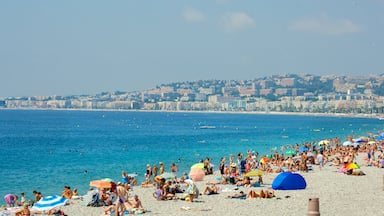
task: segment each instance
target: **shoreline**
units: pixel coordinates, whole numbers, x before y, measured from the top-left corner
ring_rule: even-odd
[[[144,110],[112,109],[61,109],[39,108],[0,108],[0,110],[11,110],[15,111],[19,110],[26,111],[71,111],[94,112],[133,112],[152,113],[150,112],[159,113],[191,113],[214,114],[239,114],[262,115],[276,115],[299,116],[305,116],[326,117],[332,117],[355,118],[376,119],[380,120],[381,115],[363,114],[341,113],[320,113],[298,112],[286,112],[268,111],[270,112],[264,111],[199,111],[177,110]]]

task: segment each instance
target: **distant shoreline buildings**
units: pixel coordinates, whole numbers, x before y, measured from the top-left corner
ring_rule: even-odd
[[[195,111],[238,112],[288,112],[311,113],[341,113],[366,114],[382,116],[384,112],[384,75],[373,75],[361,77],[353,77],[330,75],[323,76],[287,74],[288,75],[277,75],[251,80],[230,81],[216,80],[205,80],[172,83],[159,85],[155,88],[143,91],[127,92],[118,91],[112,92],[105,92],[95,95],[49,96],[14,97],[0,98],[0,108],[7,109],[67,109],[104,110],[131,110],[154,111]]]

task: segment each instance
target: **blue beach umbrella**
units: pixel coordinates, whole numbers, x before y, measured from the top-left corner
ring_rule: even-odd
[[[68,201],[68,199],[66,199],[60,196],[54,195],[52,196],[48,196],[41,198],[38,202],[34,204],[33,209],[40,211],[50,210],[57,207],[62,206],[64,206]]]
[[[302,152],[310,150],[306,147],[302,146],[299,148],[299,152]]]

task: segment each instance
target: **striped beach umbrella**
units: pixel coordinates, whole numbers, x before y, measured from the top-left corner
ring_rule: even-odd
[[[62,206],[64,206],[68,201],[68,199],[66,199],[60,196],[54,195],[52,196],[47,196],[42,198],[37,202],[34,204],[33,209],[40,211],[43,211],[50,210],[57,207]]]

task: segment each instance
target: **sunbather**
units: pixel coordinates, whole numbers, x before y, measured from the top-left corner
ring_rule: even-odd
[[[247,195],[243,193],[245,192],[241,191],[239,193],[227,196],[229,197],[227,198],[246,198]]]
[[[262,190],[261,190],[259,194],[252,190],[248,193],[248,197],[251,198],[273,198],[274,196],[274,191]]]
[[[204,191],[203,194],[207,195],[218,194],[218,189],[215,184],[210,185],[212,186],[207,186]]]

